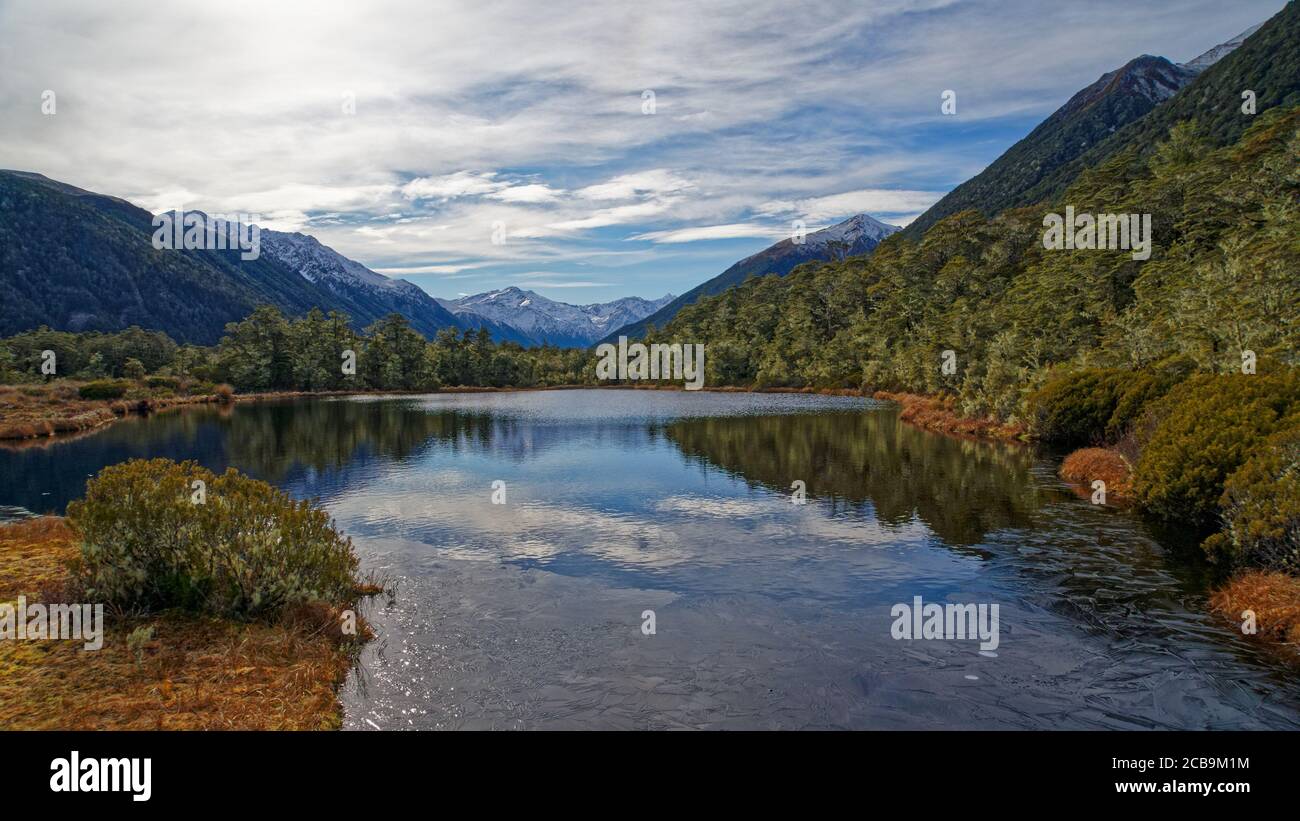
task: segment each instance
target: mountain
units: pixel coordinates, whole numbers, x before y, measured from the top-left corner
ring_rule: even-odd
[[[396,312],[408,318],[413,329],[430,338],[442,328],[461,325],[454,316],[425,291],[411,282],[385,277],[323,245],[313,237],[300,233],[288,233],[261,229],[261,251],[351,307],[348,313],[355,318],[381,317]]]
[[[1258,112],[1300,99],[1300,43],[1297,38],[1300,4],[1291,2],[1271,18],[1180,66],[1163,58],[1145,55],[1106,75],[1080,92],[982,172],[956,188],[905,228],[904,236],[917,240],[938,220],[971,207],[989,216],[1011,207],[1034,204],[1059,195],[1084,168],[1095,167],[1109,157],[1131,147],[1141,156],[1165,138],[1174,124],[1194,120],[1216,145],[1228,145],[1240,137],[1253,118],[1240,112],[1243,90],[1255,91]]]
[[[522,338],[525,345],[540,345],[546,343],[563,347],[587,347],[612,330],[649,315],[676,298],[671,293],[656,300],[647,300],[637,297],[626,297],[611,302],[578,306],[551,300],[532,291],[513,287],[469,296],[454,300],[439,300],[443,307],[452,312],[462,324],[477,322],[491,323]]]
[[[406,316],[426,336],[457,323],[455,318],[415,285],[382,277],[306,236],[262,230],[260,258],[243,261],[238,250],[161,250],[153,248],[153,214],[121,199],[90,192],[34,173],[0,170],[0,293],[0,337],[41,326],[74,331],[117,331],[134,325],[164,332],[178,341],[212,345],[221,337],[226,323],[243,319],[260,304],[272,304],[288,315],[302,315],[314,307],[347,313],[359,329],[395,311]]]
[[[703,297],[717,294],[752,277],[773,274],[784,276],[801,263],[829,261],[869,253],[886,237],[899,231],[898,227],[883,223],[865,214],[859,214],[833,226],[806,235],[801,245],[788,238],[736,263],[719,275],[676,298],[649,316],[624,326],[615,326],[614,331],[605,337],[605,341],[614,341],[621,335],[636,338],[643,336],[650,325],[661,329],[684,307],[694,303]]]
[[[970,208],[992,215],[1007,208],[1029,204],[1039,199],[1039,185],[1051,172],[1072,160],[1122,126],[1141,117],[1192,81],[1197,71],[1177,65],[1162,57],[1143,55],[1106,74],[1078,93],[979,174],[955,188],[909,225],[903,235],[916,239],[940,219]]]
[[[1198,133],[1217,147],[1235,143],[1262,113],[1272,108],[1300,104],[1300,3],[1290,2],[1245,38],[1244,42],[1198,73],[1194,81],[1165,103],[1155,108],[1144,117],[1129,124],[1056,171],[1051,179],[1040,185],[1041,199],[1058,194],[1085,168],[1095,167],[1111,157],[1130,150],[1138,162],[1165,140],[1173,127],[1181,123],[1194,123]],[[1254,93],[1255,115],[1242,112],[1243,94],[1246,89]]]
[[[1212,65],[1243,44],[1245,40],[1261,28],[1263,23],[1254,25],[1230,40],[1213,47],[1197,57],[1185,63],[1179,64],[1183,67],[1194,71],[1198,73]]]

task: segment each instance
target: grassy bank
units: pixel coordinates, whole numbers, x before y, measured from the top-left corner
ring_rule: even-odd
[[[973,417],[964,415],[956,408],[954,400],[944,397],[882,391],[872,393],[873,398],[896,402],[900,407],[900,420],[930,431],[947,435],[1003,441],[1025,441],[1028,432],[1018,423],[1002,421],[989,417]]]
[[[143,383],[127,389],[122,387],[120,396],[98,397],[93,388],[100,383],[68,380],[60,380],[53,382],[14,386],[0,385],[0,440],[16,440],[35,439],[90,430],[131,415],[143,415],[182,406],[230,401],[230,394],[215,391],[180,395],[170,388],[151,387]]]
[[[337,390],[315,391],[277,391],[241,394],[232,391],[177,396],[173,390],[151,388],[143,384],[133,387],[125,399],[82,399],[79,390],[87,383],[61,379],[50,383],[0,387],[0,440],[35,440],[91,430],[132,415],[145,415],[185,406],[357,395],[411,395],[431,393],[486,393],[589,389],[683,391],[681,384],[562,385],[519,387],[445,387],[424,391]],[[1019,425],[965,417],[956,412],[950,402],[937,397],[877,392],[873,398],[897,402],[902,408],[902,420],[929,430],[950,435],[1012,441],[1025,439],[1025,430]],[[866,395],[855,389],[706,387],[709,392],[742,393],[778,393],[847,396]]]
[[[343,713],[337,695],[370,632],[360,618],[356,635],[344,635],[339,607],[317,602],[301,602],[255,616],[215,612],[210,608],[117,606],[110,595],[105,607],[101,649],[88,650],[81,639],[0,640],[0,729],[148,730],[237,729],[276,730],[338,729]],[[15,604],[21,595],[29,604],[100,600],[86,590],[84,568],[88,555],[66,519],[44,517],[0,526],[0,603]],[[357,587],[353,598],[378,591],[373,586]]]

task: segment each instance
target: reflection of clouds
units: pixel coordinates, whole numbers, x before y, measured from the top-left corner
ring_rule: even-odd
[[[907,551],[908,555],[887,548],[922,548],[930,544],[928,531],[919,520],[894,528],[852,515],[833,515],[825,505],[794,506],[783,496],[750,499],[679,493],[650,503],[646,512],[601,510],[581,504],[524,501],[492,506],[486,483],[483,492],[467,492],[463,483],[455,492],[432,494],[396,487],[384,487],[382,502],[372,493],[355,494],[333,501],[330,510],[364,548],[374,527],[376,509],[392,516],[392,525],[380,528],[377,537],[400,535],[416,551],[421,544],[435,547],[439,557],[480,561],[517,560],[544,562],[583,560],[614,569],[683,575],[693,569],[690,584],[702,583],[704,573],[743,576],[749,586],[762,575],[774,589],[817,588],[814,565],[827,560],[849,563],[849,571],[838,580],[847,585],[849,576],[869,577],[884,582],[913,576],[919,563],[950,567],[963,561],[950,552]],[[512,499],[533,497],[538,488],[511,482]]]
[[[326,502],[365,555],[376,552],[375,542],[400,541],[407,562],[467,559],[478,563],[521,562],[570,576],[624,576],[618,583],[727,594],[755,593],[840,600],[860,598],[866,591],[921,575],[968,578],[978,563],[940,547],[923,521],[913,515],[880,522],[871,506],[851,506],[833,498],[810,497],[806,505],[794,505],[786,492],[749,482],[704,460],[685,459],[669,437],[653,448],[644,444],[661,436],[654,420],[710,412],[772,411],[800,404],[783,395],[697,397],[641,391],[437,395],[413,400],[428,412],[479,414],[462,448],[434,448],[408,460],[371,462],[366,475]],[[491,482],[506,480],[509,504],[491,505]],[[806,407],[842,404],[816,401]],[[527,459],[510,458],[526,450]]]
[[[880,547],[902,544],[913,546],[924,542],[929,532],[923,524],[914,520],[902,527],[886,528],[873,518],[828,516],[816,500],[810,500],[807,505],[796,506],[785,496],[773,496],[765,498],[731,498],[696,495],[677,495],[660,500],[653,505],[656,511],[678,515],[750,520],[746,532],[753,538],[778,538],[796,533],[826,542],[844,545],[865,545]]]
[[[633,514],[605,512],[579,506],[566,506],[534,502],[492,505],[488,489],[480,495],[467,493],[397,496],[381,502],[364,493],[343,497],[330,504],[330,512],[346,527],[351,524],[364,526],[373,522],[372,510],[397,511],[393,522],[406,521],[405,533],[434,545],[455,558],[553,558],[569,552],[579,552],[613,563],[634,566],[665,566],[691,560],[692,554],[683,547],[680,536],[668,528]],[[522,492],[511,486],[510,493]]]
[[[766,499],[744,499],[707,497],[691,495],[669,497],[656,503],[654,507],[657,511],[681,514],[695,514],[719,517],[750,517],[770,514],[778,510],[776,500]]]

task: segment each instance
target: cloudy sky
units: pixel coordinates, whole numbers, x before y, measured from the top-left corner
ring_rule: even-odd
[[[815,229],[863,211],[900,226],[987,164],[1079,89],[1143,52],[1184,61],[1279,11],[1282,0],[1233,0],[1042,2],[1035,0],[878,0],[627,2],[475,0],[471,2],[244,2],[0,0],[0,167],[34,171],[158,211],[174,208],[257,214],[265,226],[308,232],[348,256],[446,298],[516,284],[570,303],[682,292],[789,233],[795,219]],[[941,94],[956,92],[957,115],[940,114]],[[55,92],[56,114],[42,114],[42,93]]]

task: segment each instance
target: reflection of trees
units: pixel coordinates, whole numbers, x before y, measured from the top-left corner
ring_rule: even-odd
[[[434,443],[454,452],[467,451],[518,460],[579,440],[586,444],[613,444],[631,448],[645,443],[648,434],[642,425],[593,425],[589,423],[538,424],[525,418],[513,418],[487,411],[458,408],[431,408],[417,401],[387,400],[379,401],[303,401],[243,406],[217,422],[223,429],[229,463],[272,481],[279,481],[296,465],[317,469],[340,468],[361,455],[400,462]]]
[[[950,438],[927,433],[899,422],[896,411],[884,409],[868,413],[729,417],[681,420],[664,425],[663,432],[687,457],[701,459],[745,479],[787,494],[794,479],[804,480],[809,496],[855,506],[870,502],[881,523],[900,525],[917,516],[947,543],[957,545],[977,544],[989,530],[1025,525],[1037,502],[1030,471],[1033,456],[1026,448]]]
[[[229,462],[273,481],[281,480],[294,465],[321,470],[344,467],[349,462],[362,454],[396,461],[406,459],[434,440],[458,448],[490,441],[503,422],[485,413],[433,412],[406,401],[322,401],[274,403],[241,408],[218,422],[223,428]]]

